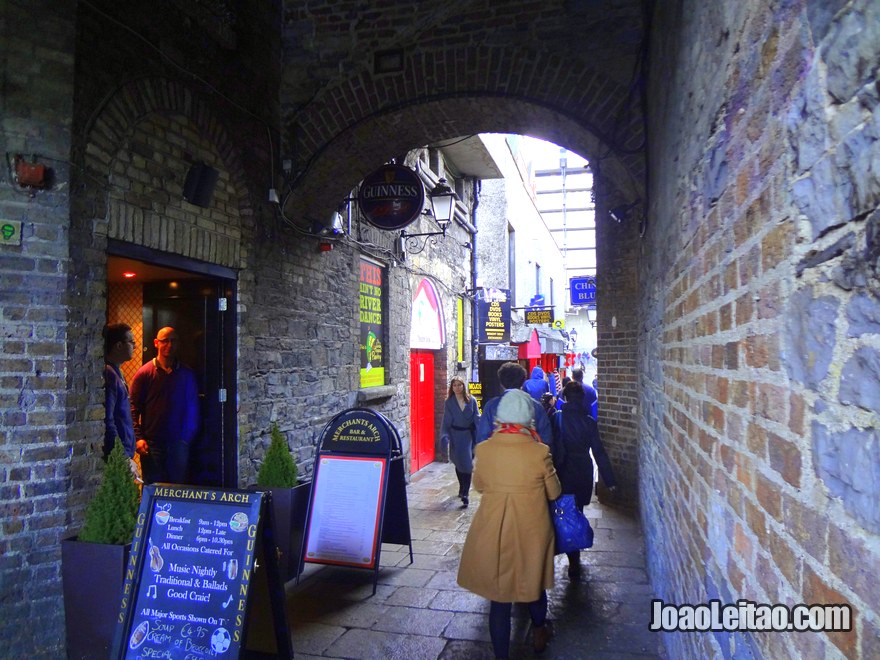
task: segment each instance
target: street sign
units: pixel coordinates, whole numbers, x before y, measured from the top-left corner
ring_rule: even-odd
[[[570,278],[570,297],[572,306],[585,305],[596,305],[596,281],[594,277],[586,276],[588,277],[576,277]]]

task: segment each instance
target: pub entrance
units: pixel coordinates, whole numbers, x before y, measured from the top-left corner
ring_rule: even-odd
[[[136,345],[134,358],[120,367],[129,386],[139,367],[157,354],[153,342],[158,330],[166,326],[174,326],[179,336],[179,358],[196,372],[199,388],[201,427],[191,453],[190,484],[237,488],[237,426],[235,414],[236,388],[235,271],[112,241],[107,260],[107,323],[122,322],[131,326]]]

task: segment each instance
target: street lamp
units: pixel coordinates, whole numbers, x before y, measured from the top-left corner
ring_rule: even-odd
[[[400,237],[404,239],[407,252],[417,254],[423,251],[429,239],[433,242],[437,240],[430,237],[445,236],[446,231],[454,216],[455,207],[458,196],[448,184],[446,179],[441,177],[436,185],[429,193],[433,212],[425,212],[432,216],[440,231],[427,232],[411,234],[401,231]]]
[[[569,334],[571,340],[572,348],[572,349],[576,348],[576,343],[578,334],[576,329],[572,329]]]

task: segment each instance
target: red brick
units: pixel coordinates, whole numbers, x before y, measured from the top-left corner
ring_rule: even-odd
[[[755,492],[758,502],[768,514],[778,521],[782,522],[782,503],[781,496],[776,485],[759,472],[756,475],[756,487]]]
[[[796,591],[800,591],[801,569],[802,561],[800,558],[800,552],[794,551],[788,543],[774,531],[770,530],[767,535],[767,547],[774,563],[788,582]]]
[[[762,256],[762,270],[765,272],[771,269],[785,260],[790,253],[791,245],[791,238],[792,226],[790,222],[784,222],[773,227],[764,237],[761,244]]]
[[[848,632],[830,632],[826,633],[828,637],[840,650],[848,658],[857,658],[858,611],[844,595],[832,587],[808,565],[804,565],[804,598],[807,604],[824,604],[847,605],[851,608],[853,621],[853,629]]]
[[[767,444],[770,466],[782,476],[791,485],[799,489],[801,481],[802,458],[800,449],[793,443],[788,441],[773,433],[768,433]]]
[[[824,563],[827,552],[827,539],[829,527],[828,519],[822,514],[791,496],[784,493],[782,495],[784,524],[788,532],[801,546],[804,550],[819,561]]]

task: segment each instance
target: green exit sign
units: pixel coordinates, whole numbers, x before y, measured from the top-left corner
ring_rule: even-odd
[[[5,245],[21,245],[22,236],[21,233],[22,224],[20,221],[0,220],[0,244]]]

